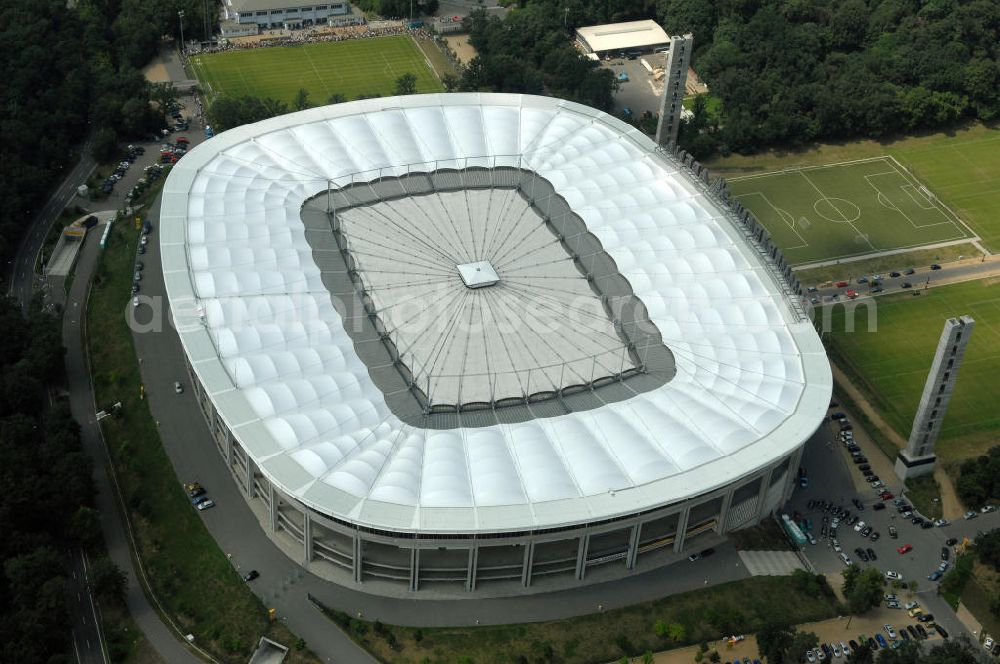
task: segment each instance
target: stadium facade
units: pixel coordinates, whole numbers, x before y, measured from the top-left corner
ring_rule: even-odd
[[[606,579],[661,565],[729,531],[754,524],[788,500],[805,443],[821,425],[833,385],[825,352],[799,300],[800,288],[766,233],[717,180],[683,152],[659,147],[639,131],[603,112],[557,99],[520,95],[470,93],[373,99],[313,109],[230,130],[199,146],[173,168],[162,195],[160,242],[166,288],[194,388],[219,451],[265,529],[283,549],[319,575],[372,592],[516,594]]]

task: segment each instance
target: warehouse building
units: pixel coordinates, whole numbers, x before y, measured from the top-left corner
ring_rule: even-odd
[[[581,27],[576,30],[576,41],[582,51],[598,58],[636,55],[669,49],[670,38],[659,24],[652,20],[643,20],[630,22]]]

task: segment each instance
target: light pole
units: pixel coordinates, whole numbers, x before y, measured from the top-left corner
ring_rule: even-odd
[[[180,28],[181,46],[180,50],[182,55],[183,55],[184,46],[183,25],[184,12],[185,11],[181,10],[177,12],[179,19]]]

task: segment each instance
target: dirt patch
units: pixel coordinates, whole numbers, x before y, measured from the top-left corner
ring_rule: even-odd
[[[147,81],[156,83],[163,82],[168,82],[171,80],[167,71],[165,64],[157,59],[152,62],[143,69],[143,74]]]
[[[456,34],[443,37],[447,44],[455,54],[458,59],[463,65],[467,65],[477,54],[476,50],[469,42],[469,34]]]

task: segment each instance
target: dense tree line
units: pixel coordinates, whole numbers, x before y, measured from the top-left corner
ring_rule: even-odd
[[[817,139],[837,139],[857,136],[880,137],[889,134],[944,126],[964,118],[998,119],[1000,111],[1000,4],[990,0],[725,0],[716,3],[699,0],[659,0],[658,14],[669,32],[692,31],[696,41],[696,69],[723,103],[723,116],[714,143],[724,150],[751,151],[768,145],[798,145]]]
[[[1000,446],[994,446],[984,455],[964,461],[960,467],[960,475],[956,485],[956,490],[963,503],[970,509],[977,509],[992,501],[1000,500]]]
[[[521,92],[535,94],[548,94],[605,110],[612,109],[615,80],[612,72],[583,57],[572,44],[572,24],[564,25],[564,17],[556,2],[538,1],[511,13],[502,20],[481,10],[473,13],[466,20],[471,42],[478,54],[469,64],[457,86],[462,91]]]
[[[176,35],[179,30],[177,10],[185,10],[185,37],[202,37],[202,12],[205,5],[201,0],[80,0],[72,4],[62,0],[5,0],[0,7],[0,65],[6,79],[0,89],[0,163],[3,167],[0,189],[0,265],[6,265],[15,251],[22,232],[67,167],[75,161],[74,149],[92,135],[97,139],[98,157],[109,158],[117,141],[138,137],[163,125],[163,114],[149,101],[157,96],[156,87],[147,83],[140,70],[159,50],[163,37]]]
[[[67,549],[81,545],[92,547],[100,543],[100,530],[91,505],[93,497],[90,462],[81,446],[78,427],[64,400],[49,400],[47,386],[62,379],[63,355],[57,319],[34,305],[26,320],[14,300],[0,298],[0,329],[4,329],[4,343],[0,345],[0,459],[0,557],[0,661],[26,663],[71,661],[66,589]]]
[[[609,75],[578,56],[570,45],[573,29],[580,25],[650,18],[658,19],[671,35],[691,31],[695,38],[695,68],[722,102],[721,112],[710,117],[704,105],[697,126],[685,130],[681,142],[698,154],[717,150],[747,152],[773,145],[797,146],[819,139],[829,140],[860,136],[873,137],[947,125],[970,117],[992,122],[1000,116],[1000,4],[990,0],[638,0],[521,0],[521,7],[502,20],[475,13],[468,21],[472,43],[479,52],[463,77],[459,88],[550,94],[609,110],[614,82]]]

